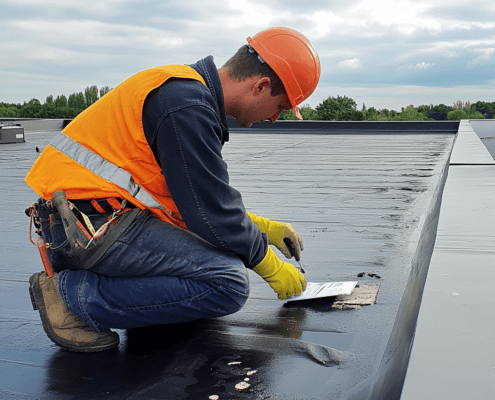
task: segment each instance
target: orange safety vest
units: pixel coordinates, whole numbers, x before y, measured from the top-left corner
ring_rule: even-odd
[[[46,200],[51,199],[54,192],[63,189],[68,198],[73,200],[118,197],[126,199],[141,209],[148,209],[161,220],[183,228],[187,229],[167,186],[164,176],[145,137],[142,122],[142,115],[144,102],[149,93],[171,78],[195,79],[206,85],[203,79],[193,68],[182,65],[168,65],[145,70],[133,76],[105,95],[75,118],[62,132],[54,137],[38,158],[25,178],[27,184],[39,195]]]

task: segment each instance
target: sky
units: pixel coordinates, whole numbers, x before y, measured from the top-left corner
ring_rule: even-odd
[[[322,70],[318,88],[304,103],[314,108],[330,96],[349,96],[361,106],[399,110],[409,105],[440,104],[452,105],[456,100],[495,102],[495,2],[491,0],[476,1],[438,0],[363,0],[359,1],[325,0],[300,1],[288,0],[218,0],[211,2],[192,0],[99,0],[94,2],[69,0],[0,0],[0,102],[22,103],[36,97],[43,103],[48,95],[70,95],[92,85],[113,87],[139,71],[163,64],[191,64],[211,54],[219,69],[248,38],[269,27],[285,26],[298,30],[310,40],[319,54]]]

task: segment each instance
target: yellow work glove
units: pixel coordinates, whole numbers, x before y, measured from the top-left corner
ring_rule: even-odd
[[[266,281],[278,295],[278,299],[285,299],[294,295],[300,295],[306,288],[306,281],[304,277],[293,265],[281,261],[269,246],[267,253],[263,260],[254,268],[254,271]]]
[[[303,249],[303,241],[299,234],[294,230],[290,224],[273,221],[266,218],[260,217],[253,213],[247,212],[247,214],[255,225],[263,232],[267,234],[268,238],[270,244],[275,246],[283,253],[286,258],[290,259],[293,254],[298,261],[301,257],[301,252]],[[284,240],[289,242],[294,252],[292,255]]]

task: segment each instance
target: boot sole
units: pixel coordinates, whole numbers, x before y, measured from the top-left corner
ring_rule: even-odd
[[[39,310],[43,328],[49,339],[58,346],[66,350],[74,352],[98,352],[113,349],[119,345],[119,340],[109,343],[99,345],[69,341],[62,338],[55,333],[51,327],[47,314],[41,288],[39,282],[40,273],[36,273],[30,277],[29,281],[30,285],[29,289],[33,310]]]

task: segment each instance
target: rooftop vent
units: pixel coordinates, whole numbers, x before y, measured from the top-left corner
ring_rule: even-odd
[[[15,143],[20,143],[25,142],[24,132],[24,128],[20,124],[11,122],[0,122],[0,144]]]

